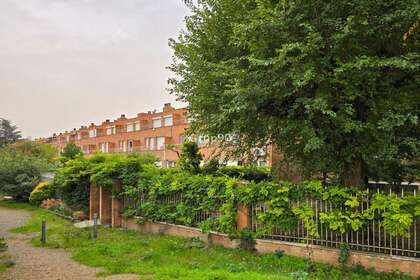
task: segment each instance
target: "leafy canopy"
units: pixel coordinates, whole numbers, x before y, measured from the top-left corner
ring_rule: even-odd
[[[238,151],[242,151],[271,142],[277,145],[290,161],[302,167],[309,175],[323,173],[338,174],[346,184],[346,178],[356,177],[356,184],[364,175],[396,181],[418,174],[419,169],[420,137],[419,113],[420,109],[420,46],[418,42],[418,20],[420,16],[420,6],[417,0],[375,1],[371,0],[297,1],[275,0],[204,0],[194,4],[190,3],[191,15],[186,18],[186,28],[176,40],[169,40],[174,52],[174,62],[169,68],[178,76],[170,80],[171,90],[181,100],[189,104],[189,111],[193,132],[214,135],[232,133],[240,135]]]
[[[63,151],[61,154],[62,157],[66,160],[74,159],[79,155],[83,155],[82,151],[81,150],[77,145],[72,142],[70,142],[65,146]]]

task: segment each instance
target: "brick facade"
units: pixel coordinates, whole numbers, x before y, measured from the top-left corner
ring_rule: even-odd
[[[63,150],[67,143],[72,142],[76,144],[87,155],[100,151],[107,153],[127,153],[134,152],[155,154],[160,160],[160,165],[165,167],[174,165],[178,158],[177,150],[179,151],[180,146],[185,140],[185,130],[190,126],[186,117],[187,109],[183,108],[176,109],[172,107],[170,103],[166,103],[161,112],[151,111],[144,113],[139,113],[135,118],[128,118],[124,115],[113,121],[107,120],[98,125],[92,123],[88,126],[82,126],[78,129],[75,128],[71,131],[55,134],[51,137],[42,140],[45,142],[50,143],[57,147],[59,151]],[[210,145],[211,140],[206,137],[201,136],[195,137],[205,158],[209,158],[218,152],[218,145]],[[256,161],[257,165],[267,165],[271,166],[275,158],[272,147],[266,147]],[[226,162],[233,165],[237,163],[237,160],[226,160]]]

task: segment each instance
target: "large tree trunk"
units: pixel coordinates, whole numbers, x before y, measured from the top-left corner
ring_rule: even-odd
[[[361,158],[350,163],[345,163],[341,175],[341,180],[343,185],[347,187],[354,187],[364,185],[364,183],[363,160],[362,162]]]

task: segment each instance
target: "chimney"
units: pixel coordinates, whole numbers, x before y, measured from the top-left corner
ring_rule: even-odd
[[[125,118],[127,116],[125,114],[121,114],[121,118]]]
[[[174,109],[171,105],[171,103],[165,103],[163,108],[163,112],[174,110]]]
[[[110,119],[106,119],[106,123],[109,123],[110,121]]]

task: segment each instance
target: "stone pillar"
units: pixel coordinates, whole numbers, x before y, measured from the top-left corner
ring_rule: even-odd
[[[111,224],[112,222],[112,195],[110,190],[106,188],[100,187],[100,218],[101,224]]]
[[[250,208],[248,205],[244,205],[240,204],[237,208],[237,220],[236,218],[237,226],[237,230],[240,231],[244,229],[251,229],[251,217]]]
[[[95,214],[99,215],[100,211],[100,192],[98,187],[94,185],[91,185],[90,188],[89,208],[89,219],[92,220],[93,220],[94,214]]]
[[[121,213],[123,208],[123,202],[116,196],[112,196],[112,227],[121,227],[122,225],[122,217]],[[118,193],[121,189],[121,186],[117,181],[114,185],[113,191]]]

